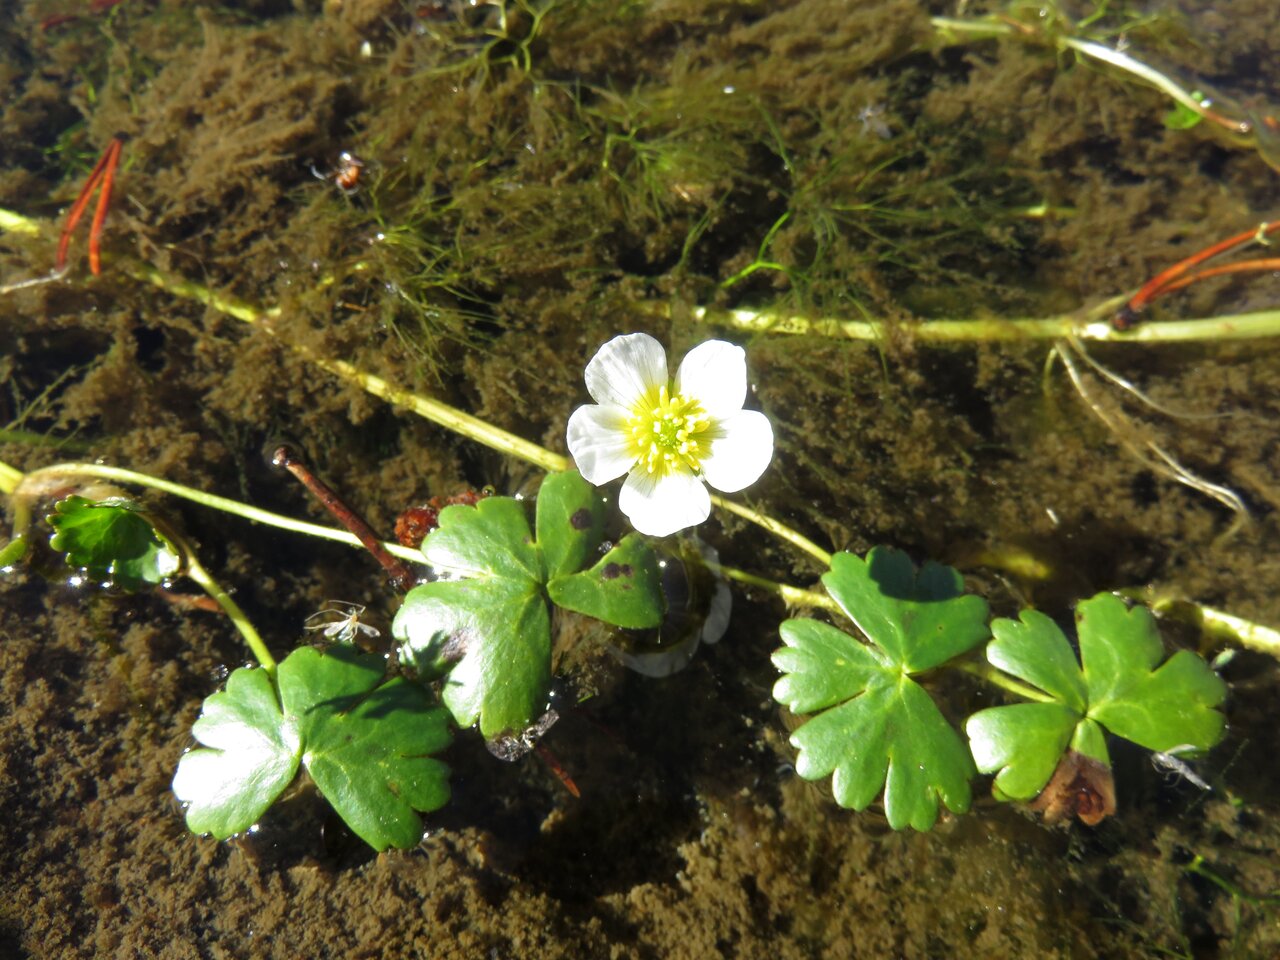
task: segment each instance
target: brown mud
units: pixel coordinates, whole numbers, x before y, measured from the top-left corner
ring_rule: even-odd
[[[779,454],[746,499],[825,544],[860,551],[881,543],[957,565],[1002,615],[1029,601],[1057,617],[1097,590],[1152,585],[1269,625],[1280,625],[1280,351],[1274,342],[1096,347],[1090,352],[1163,402],[1213,419],[1141,414],[1135,428],[1247,502],[1252,523],[1229,538],[1230,511],[1136,462],[1079,400],[1041,342],[929,347],[910,338],[913,318],[1051,315],[1134,287],[1164,265],[1280,210],[1280,173],[1206,129],[1166,129],[1168,98],[1041,44],[1008,40],[940,46],[922,5],[904,0],[553,2],[499,6],[391,0],[253,0],[227,5],[138,0],[50,25],[71,3],[22,0],[0,34],[0,206],[48,221],[43,236],[0,235],[0,281],[49,270],[61,214],[112,135],[127,137],[98,279],[86,272],[78,236],[69,280],[0,297],[0,423],[73,441],[67,450],[2,439],[0,459],[27,469],[84,455],[303,517],[320,511],[262,458],[264,445],[288,438],[383,531],[408,504],[489,484],[514,493],[535,473],[328,377],[285,344],[299,344],[423,391],[559,451],[587,358],[614,333],[646,329],[681,351],[714,334],[747,344],[756,404],[774,421]],[[876,809],[855,816],[794,775],[786,719],[770,697],[780,606],[738,589],[729,634],[661,682],[601,666],[600,695],[565,712],[545,741],[583,791],[575,801],[535,757],[502,764],[464,733],[450,750],[454,796],[417,850],[372,855],[304,784],[269,812],[254,833],[224,844],[188,835],[169,783],[203,699],[248,655],[225,620],[163,600],[66,587],[62,571],[37,567],[0,579],[0,956],[15,957],[805,958],[810,957],[1269,957],[1279,954],[1280,831],[1275,662],[1247,652],[1228,665],[1230,733],[1201,767],[1215,791],[1165,781],[1143,751],[1114,746],[1119,814],[1096,827],[1046,827],[975,785],[975,809],[924,834],[891,832]],[[302,640],[301,620],[330,598],[363,603],[384,629],[397,598],[368,557],[159,498],[147,498],[183,529],[280,655]],[[1280,101],[1280,9],[1267,0],[1113,10],[1097,25],[1239,102]],[[695,303],[890,321],[880,344],[734,334],[692,321]],[[783,582],[814,583],[814,563],[728,516],[702,530],[726,562]],[[283,312],[267,331],[129,279],[127,257]],[[1169,298],[1152,318],[1229,314],[1275,303],[1273,280],[1238,278]],[[346,150],[364,160],[358,190],[344,194],[329,176]],[[992,698],[962,682],[945,691],[955,716]],[[1166,639],[1214,654],[1217,642],[1168,623]],[[1048,565],[1045,577],[1026,577],[1023,556]]]

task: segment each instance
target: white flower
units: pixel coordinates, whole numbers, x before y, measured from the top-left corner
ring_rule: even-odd
[[[582,476],[597,486],[627,473],[618,504],[638,532],[663,537],[704,521],[710,514],[710,498],[704,482],[723,492],[739,491],[758,479],[772,457],[773,435],[769,421],[761,413],[742,410],[747,388],[745,352],[738,346],[719,340],[705,341],[687,354],[671,382],[665,352],[658,341],[645,334],[628,334],[604,343],[585,369],[586,388],[596,403],[576,409],[568,422],[568,447]]]

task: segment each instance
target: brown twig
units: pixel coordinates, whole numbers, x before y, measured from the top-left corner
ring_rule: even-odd
[[[282,445],[275,450],[272,459],[273,465],[286,469],[305,486],[342,525],[360,540],[362,544],[379,563],[397,586],[406,592],[416,585],[418,578],[409,566],[390,554],[367,522],[350,507],[300,460],[294,450],[286,445]]]

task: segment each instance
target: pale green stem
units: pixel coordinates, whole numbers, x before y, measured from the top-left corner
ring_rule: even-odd
[[[258,633],[242,609],[235,601],[212,577],[199,562],[190,549],[184,549],[185,574],[203,589],[225,612],[248,645],[259,663],[274,681],[276,671],[276,662]]]
[[[0,493],[11,494],[15,491],[23,479],[23,473],[10,465],[0,460]]]
[[[11,232],[29,236],[38,235],[42,230],[40,222],[15,212],[0,208],[0,231]]]
[[[757,525],[778,538],[815,558],[822,566],[829,566],[832,558],[831,553],[823,549],[793,529],[772,518],[745,505],[713,494],[710,500],[716,505],[730,513],[737,515]]]
[[[51,481],[80,477],[92,477],[132,484],[157,490],[252,521],[293,532],[330,540],[361,548],[361,542],[350,532],[290,518],[246,504],[127,469],[88,463],[69,463],[43,467],[25,475],[17,473],[20,482],[3,492],[22,494],[37,493]],[[390,543],[383,543],[387,550],[402,559],[419,562],[424,561],[420,551]],[[0,476],[14,469],[0,461]]]
[[[1212,634],[1232,639],[1241,646],[1280,659],[1280,631],[1245,619],[1220,610],[1199,604],[1195,604],[1201,618],[1201,623],[1205,630]],[[1157,603],[1153,608],[1160,612],[1160,607]]]
[[[842,609],[829,595],[777,582],[736,568],[720,565],[717,570],[728,579],[762,589],[782,600],[788,607],[821,608],[839,613]]]
[[[935,343],[1053,340],[1073,336],[1081,340],[1139,344],[1258,339],[1280,336],[1280,311],[1274,310],[1210,318],[1138,324],[1126,332],[1117,331],[1109,321],[1097,317],[1113,313],[1130,298],[1123,294],[1089,310],[1085,316],[1073,314],[1050,318],[1028,319],[1010,318],[931,320],[900,325],[915,341]],[[752,333],[802,335],[875,342],[883,340],[889,328],[883,323],[790,315],[769,310],[738,309],[728,310],[700,307],[692,311],[695,319],[712,325]]]
[[[1156,613],[1192,623],[1208,634],[1242,647],[1280,659],[1280,630],[1275,629],[1196,602],[1164,593],[1155,587],[1140,587],[1118,591],[1124,596],[1144,603]]]
[[[959,661],[953,664],[957,668],[1024,699],[1044,703],[1055,703],[1055,698],[1006,674],[987,663],[972,661]]]

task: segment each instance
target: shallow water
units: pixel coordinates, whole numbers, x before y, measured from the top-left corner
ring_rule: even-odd
[[[1128,291],[1181,257],[1275,215],[1280,194],[1273,156],[1209,128],[1168,128],[1169,97],[1051,45],[1029,11],[1010,11],[1033,31],[948,45],[927,18],[957,10],[908,2],[567,2],[499,7],[370,0],[216,6],[131,0],[60,23],[61,4],[24,1],[1,29],[0,206],[40,221],[41,234],[0,233],[0,284],[49,271],[64,211],[112,135],[127,138],[95,279],[77,236],[68,279],[0,296],[0,421],[71,443],[62,449],[4,434],[0,459],[21,468],[98,458],[286,513],[324,519],[295,484],[265,464],[263,448],[286,437],[382,531],[408,504],[469,488],[531,490],[537,471],[372,397],[318,369],[313,357],[343,359],[563,453],[565,418],[585,397],[580,370],[603,340],[645,329],[681,352],[711,335],[747,346],[753,399],[775,424],[777,459],[743,498],[833,550],[889,545],[956,566],[1002,616],[1028,602],[1067,623],[1072,603],[1101,590],[1148,587],[1279,626],[1280,356],[1274,340],[1091,345],[1089,355],[1189,419],[1145,408],[1086,372],[1093,411],[1057,365],[1045,372],[1051,340],[929,343],[916,320],[1054,317]],[[1119,812],[1098,826],[1047,826],[976,784],[974,809],[923,834],[891,831],[878,807],[855,815],[794,774],[790,719],[771,699],[781,606],[762,590],[736,589],[729,633],[673,677],[650,680],[582,650],[564,659],[563,716],[544,741],[582,790],[576,801],[535,756],[504,764],[464,732],[449,751],[454,796],[415,851],[372,854],[305,784],[289,793],[250,835],[225,843],[188,835],[169,784],[201,702],[247,654],[226,620],[162,596],[72,589],[50,555],[1,581],[0,955],[19,957],[1268,957],[1278,954],[1275,661],[1246,651],[1229,664],[1228,738],[1197,767],[1213,791],[1168,779],[1133,745],[1113,743]],[[326,598],[367,604],[370,622],[385,629],[399,598],[367,556],[158,497],[146,498],[182,529],[282,657]],[[1280,10],[1269,0],[1111,8],[1087,29],[1254,118],[1280,106]],[[719,511],[700,533],[728,563],[773,580],[811,586],[822,572],[810,558]],[[1274,273],[1202,283],[1155,304],[1148,322],[1239,314],[1275,304]],[[876,341],[743,332],[698,319],[697,305],[883,322]],[[1244,501],[1251,521],[1234,533],[1232,511],[1133,457],[1147,440]],[[254,326],[181,294],[175,278],[282,312]],[[950,680],[938,688],[954,717],[996,701],[986,688]],[[1224,641],[1169,620],[1165,640],[1214,655]],[[364,162],[352,193],[333,182],[344,150]],[[139,280],[140,263],[163,272],[167,289]]]

